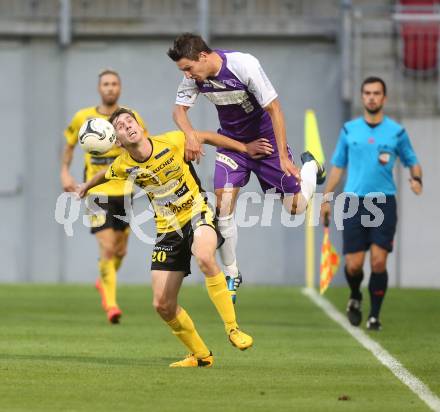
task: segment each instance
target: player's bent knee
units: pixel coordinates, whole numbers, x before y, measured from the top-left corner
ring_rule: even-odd
[[[176,307],[176,303],[165,299],[159,299],[161,298],[157,299],[153,299],[153,306],[158,314],[163,318],[169,320],[170,320],[175,317]]]
[[[117,249],[116,247],[116,243],[113,241],[105,239],[99,239],[99,245],[101,257],[105,259],[112,259],[116,254]]]
[[[101,257],[108,260],[113,259],[115,256],[116,255],[115,250],[114,248],[107,248],[103,247],[105,248],[101,248]]]
[[[115,256],[121,259],[125,257],[127,253],[127,248],[125,247],[121,248],[118,248],[115,252]]]
[[[127,253],[127,239],[120,239],[116,242],[115,247],[115,252],[116,256],[123,258]]]
[[[203,273],[210,272],[212,272],[213,269],[216,265],[215,255],[210,251],[199,251],[194,254],[195,257],[198,265]]]

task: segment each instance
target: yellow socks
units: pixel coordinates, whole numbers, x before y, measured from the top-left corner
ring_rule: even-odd
[[[176,335],[195,357],[200,359],[209,356],[210,352],[196,330],[192,320],[185,310],[182,308],[180,308],[180,312],[177,314],[176,318],[172,320],[167,322],[173,331],[173,334]]]
[[[226,281],[223,272],[220,272],[219,274],[212,277],[205,277],[205,282],[208,292],[209,297],[214,304],[225,325],[225,327],[227,334],[233,329],[238,327],[236,320],[235,310],[231,298],[229,290],[228,292]]]
[[[99,268],[101,283],[105,297],[106,304],[107,308],[115,307],[117,306],[116,299],[116,275],[115,264],[113,259],[107,260],[99,259]]]
[[[113,258],[115,270],[117,272],[119,269],[121,265],[123,258],[123,257],[114,256]]]

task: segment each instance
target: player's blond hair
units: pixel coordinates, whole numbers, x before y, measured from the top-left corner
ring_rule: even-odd
[[[101,70],[98,75],[98,81],[100,82],[103,76],[109,74],[116,76],[118,79],[120,83],[121,81],[121,79],[119,73],[113,69],[109,68],[104,68],[106,69]]]

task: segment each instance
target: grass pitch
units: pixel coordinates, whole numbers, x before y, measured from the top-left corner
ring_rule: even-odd
[[[215,363],[211,369],[169,369],[168,364],[183,357],[186,351],[155,313],[151,305],[151,293],[148,286],[120,286],[119,300],[123,313],[120,326],[108,324],[99,304],[99,298],[92,286],[62,285],[1,285],[0,290],[1,320],[0,327],[0,411],[9,411],[253,411],[429,411],[427,406],[352,338],[301,293],[300,288],[243,286],[239,292],[237,311],[242,329],[254,336],[256,346],[243,353],[231,346],[224,333],[222,324],[202,286],[183,286],[180,301],[192,317],[200,334],[214,353]],[[390,290],[386,300],[382,320],[385,330],[371,335],[436,394],[440,395],[440,354],[439,313],[440,291],[414,290]],[[341,310],[345,308],[347,289],[328,290],[328,298]]]

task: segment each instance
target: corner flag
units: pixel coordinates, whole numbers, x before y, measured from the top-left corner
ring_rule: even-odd
[[[324,228],[324,235],[321,250],[320,280],[320,293],[321,295],[325,293],[338,269],[340,261],[340,258],[334,247],[331,243],[329,237],[329,232],[328,221]]]
[[[312,221],[313,213],[315,207],[313,197],[306,212],[305,245],[305,268],[306,284],[307,288],[313,288],[315,281],[315,244],[314,229]],[[319,163],[324,164],[325,158],[321,143],[317,119],[314,111],[309,109],[305,111],[304,124],[304,150],[312,153],[315,158]]]
[[[324,152],[322,148],[318,125],[315,113],[313,110],[307,110],[305,114],[305,151],[309,151],[313,154],[316,159],[320,164],[324,164],[325,160]]]

